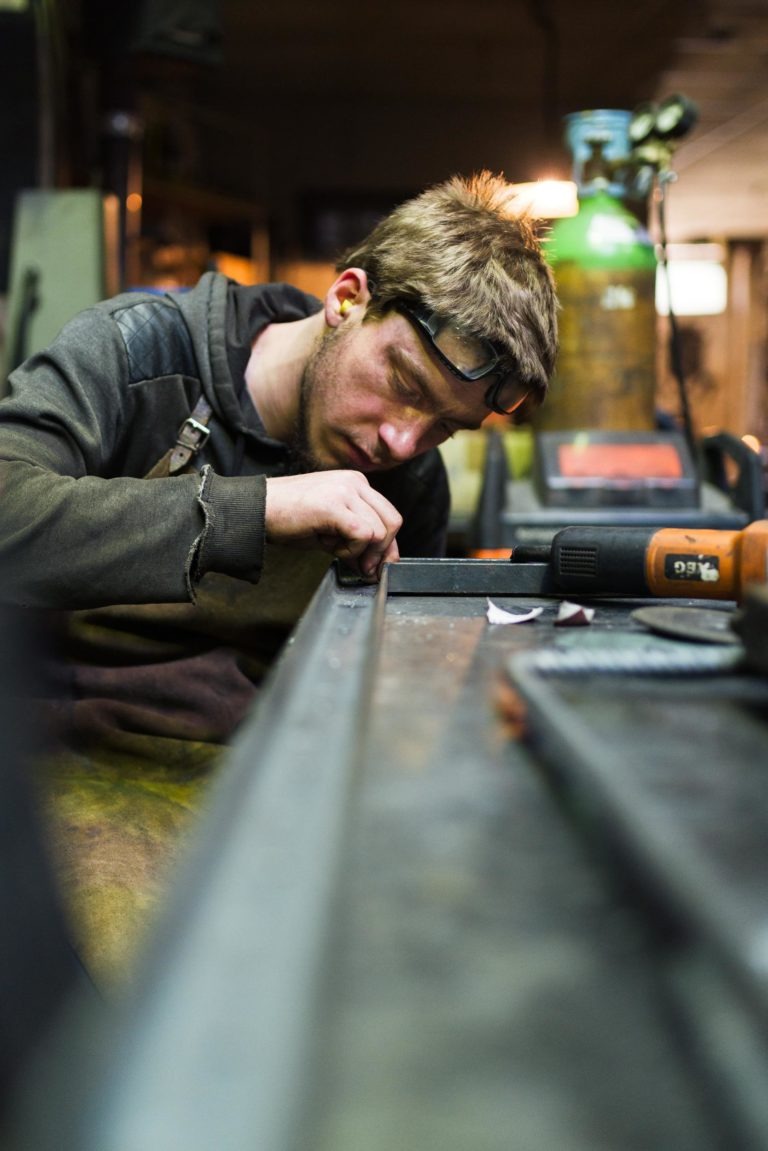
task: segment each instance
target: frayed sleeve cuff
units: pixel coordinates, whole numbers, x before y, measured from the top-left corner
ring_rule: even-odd
[[[204,516],[204,526],[194,546],[188,573],[192,590],[206,572],[218,572],[257,582],[261,574],[264,558],[265,532],[266,477],[262,475],[242,477],[222,477],[206,466],[201,473],[198,500]]]

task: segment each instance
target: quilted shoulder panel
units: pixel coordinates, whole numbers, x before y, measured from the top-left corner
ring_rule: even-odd
[[[199,375],[197,363],[188,329],[181,315],[177,309],[163,300],[142,300],[115,313],[115,320],[122,334],[128,358],[131,384],[152,378],[173,375],[182,375],[195,378]]]

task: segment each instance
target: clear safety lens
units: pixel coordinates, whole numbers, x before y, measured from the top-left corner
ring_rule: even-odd
[[[434,343],[455,368],[469,377],[478,378],[493,369],[498,362],[499,357],[488,342],[465,333],[451,323],[444,323],[434,333]]]
[[[502,357],[490,341],[467,333],[450,321],[446,321],[424,307],[400,301],[397,306],[417,327],[428,340],[439,357],[454,374],[467,381],[474,381],[493,375],[497,377],[491,381],[485,392],[485,402],[491,410],[505,414],[511,413],[527,395],[526,390],[514,376],[502,374],[503,370],[499,367]]]

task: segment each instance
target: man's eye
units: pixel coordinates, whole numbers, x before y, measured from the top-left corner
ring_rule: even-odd
[[[415,405],[421,400],[421,393],[414,387],[409,385],[403,378],[396,374],[392,375],[392,384],[393,390],[398,398],[408,403]]]

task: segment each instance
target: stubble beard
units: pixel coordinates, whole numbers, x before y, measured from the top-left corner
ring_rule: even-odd
[[[291,470],[297,474],[334,469],[338,464],[321,460],[316,454],[312,444],[311,418],[313,411],[317,409],[317,401],[327,394],[331,387],[340,387],[334,372],[338,340],[343,337],[340,329],[331,329],[324,333],[307,362],[300,383],[298,408],[294,434],[291,446]]]

